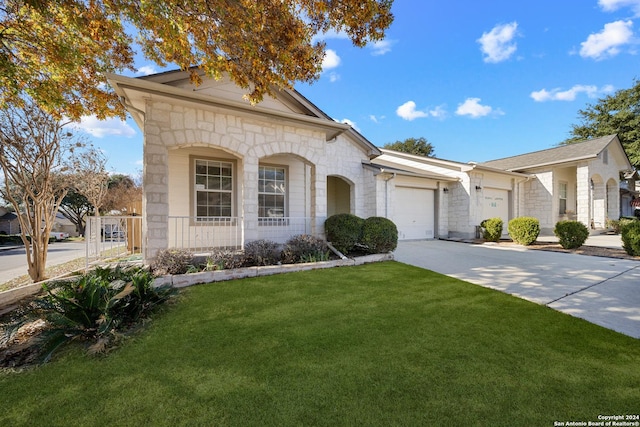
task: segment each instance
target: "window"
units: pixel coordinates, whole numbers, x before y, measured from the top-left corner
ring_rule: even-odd
[[[211,160],[195,159],[195,209],[196,215],[200,221],[205,217],[231,217],[233,210],[233,163],[220,161]]]
[[[286,171],[284,167],[266,166],[259,166],[259,186],[258,190],[259,204],[259,209],[258,214],[260,218],[282,218],[286,216],[285,206],[286,186]]]
[[[606,148],[602,153],[602,158],[603,164],[608,164],[608,151]]]
[[[560,182],[559,185],[559,214],[566,214],[567,208],[567,183],[565,182]]]

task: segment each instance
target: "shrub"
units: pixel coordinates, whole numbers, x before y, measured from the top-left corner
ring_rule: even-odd
[[[631,220],[621,225],[621,237],[623,244],[623,248],[626,253],[632,256],[640,256],[640,221],[636,220]]]
[[[187,272],[192,264],[194,256],[190,251],[183,249],[166,249],[164,250],[160,250],[151,261],[150,266],[153,273],[157,275],[168,275],[183,274]]]
[[[554,233],[556,237],[558,237],[560,245],[565,249],[574,249],[578,248],[584,244],[589,235],[589,230],[584,224],[578,221],[568,220],[563,221],[559,221],[554,228]]]
[[[360,242],[362,234],[363,219],[357,216],[350,214],[337,214],[328,218],[325,222],[325,231],[328,239],[336,249],[345,254],[353,250],[356,245]]]
[[[245,244],[244,252],[245,254],[245,261],[246,265],[264,266],[277,264],[280,258],[279,245],[275,242],[267,240],[256,240]]]
[[[363,222],[361,243],[369,253],[384,253],[392,251],[397,247],[398,233],[396,225],[389,219],[382,217],[370,217]]]
[[[535,242],[540,232],[539,220],[537,218],[529,217],[518,217],[509,221],[508,226],[508,233],[513,241],[519,244],[527,246]]]
[[[482,227],[483,235],[483,240],[491,242],[498,242],[502,234],[503,226],[503,222],[501,218],[496,217],[488,219],[482,221],[480,225]]]
[[[325,241],[311,235],[303,235],[292,236],[286,243],[282,255],[282,261],[285,263],[290,263],[309,262],[324,261],[329,258],[329,253],[327,245]]]
[[[40,355],[45,363],[57,349],[73,340],[83,341],[89,344],[89,353],[105,352],[124,333],[141,323],[156,307],[177,293],[176,289],[169,286],[153,287],[154,276],[148,271],[139,267],[98,268],[78,278],[66,280],[43,286],[46,294],[33,302],[46,321],[47,327],[40,337]]]
[[[213,270],[234,269],[244,267],[248,265],[246,258],[243,252],[235,250],[223,249],[214,249],[208,258],[204,270]]]

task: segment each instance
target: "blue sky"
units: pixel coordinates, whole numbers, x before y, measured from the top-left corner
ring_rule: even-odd
[[[463,162],[490,160],[552,147],[568,137],[572,124],[579,123],[578,110],[617,90],[631,87],[640,74],[640,0],[493,0],[489,1],[453,0],[396,0],[393,7],[395,18],[385,40],[361,49],[353,47],[349,39],[333,32],[324,36],[327,47],[323,73],[313,85],[299,84],[296,89],[336,120],[349,122],[375,145],[413,137],[424,137],[434,146],[436,157]],[[109,171],[137,175],[142,169],[142,135],[133,120],[100,122],[87,117],[80,126],[105,153],[109,160]],[[139,75],[161,71],[157,65],[139,58]]]

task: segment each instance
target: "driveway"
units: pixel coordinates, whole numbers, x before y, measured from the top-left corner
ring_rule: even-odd
[[[546,306],[636,338],[640,338],[640,261],[587,256],[527,249],[519,246],[506,247],[488,244],[481,245],[437,240],[400,242],[394,254],[397,261],[413,265],[516,296]]]

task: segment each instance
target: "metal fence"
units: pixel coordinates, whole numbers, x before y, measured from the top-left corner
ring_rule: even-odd
[[[142,236],[142,217],[138,216],[101,216],[97,217],[88,217],[86,221],[85,233],[86,251],[86,262],[87,266],[91,263],[111,259],[119,259],[138,254],[142,254],[144,250]]]
[[[213,248],[239,249],[243,248],[245,237],[245,220],[241,217],[205,217],[169,216],[167,227],[167,248],[179,248],[197,252],[207,252]],[[144,243],[142,237],[142,216],[101,216],[87,218],[85,232],[87,264],[108,259],[121,259],[125,257],[144,253]],[[257,238],[283,243],[293,236],[301,234],[317,234],[324,222],[324,218],[297,217],[281,217],[279,218],[259,218],[257,226]]]

